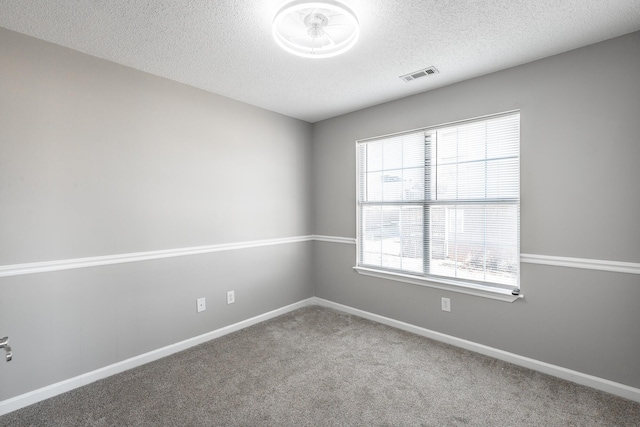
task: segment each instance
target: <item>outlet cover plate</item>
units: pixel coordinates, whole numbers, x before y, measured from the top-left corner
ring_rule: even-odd
[[[203,297],[197,299],[197,312],[201,312],[206,310],[206,301],[205,297]]]
[[[228,291],[227,294],[227,304],[231,304],[235,302],[235,296],[234,291]]]
[[[441,307],[442,311],[449,312],[451,311],[451,305],[450,300],[451,299],[442,297],[441,300]]]

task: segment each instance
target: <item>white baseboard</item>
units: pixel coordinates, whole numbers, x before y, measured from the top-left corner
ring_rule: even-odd
[[[550,375],[559,378],[583,385],[640,403],[640,389],[558,366],[473,342],[448,335],[379,315],[313,296],[312,303],[325,307],[331,308],[419,335],[488,356]]]
[[[116,374],[148,363],[211,340],[265,321],[300,308],[310,305],[314,302],[313,297],[245,320],[177,343],[166,346],[138,356],[74,377],[0,402],[0,416],[52,397]]]
[[[0,416],[121,372],[137,367],[208,341],[265,321],[312,304],[334,309],[449,344],[563,379],[622,397],[640,403],[640,389],[550,364],[448,335],[379,315],[316,297],[312,297],[301,301],[201,335],[92,371],[0,402]]]

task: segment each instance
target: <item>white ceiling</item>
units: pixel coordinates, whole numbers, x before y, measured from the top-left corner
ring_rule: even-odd
[[[325,59],[305,59],[288,54],[276,45],[271,36],[271,22],[275,13],[287,0],[0,0],[0,26],[115,62],[309,122],[313,122],[510,67],[632,32],[640,30],[640,0],[342,0],[359,16],[361,39],[353,49],[337,57]],[[398,76],[434,65],[441,73],[405,84]]]

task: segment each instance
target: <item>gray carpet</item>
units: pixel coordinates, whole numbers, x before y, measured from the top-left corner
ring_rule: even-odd
[[[0,417],[1,426],[355,426],[640,426],[640,404],[548,376],[330,309],[311,306],[268,321]]]

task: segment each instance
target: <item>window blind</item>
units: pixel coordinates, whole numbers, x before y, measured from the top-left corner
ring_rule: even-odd
[[[357,142],[358,174],[358,266],[427,277],[434,276],[512,289],[519,286],[519,118],[518,112]]]

